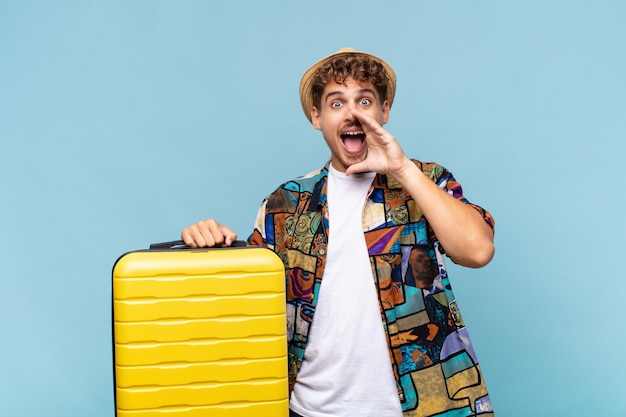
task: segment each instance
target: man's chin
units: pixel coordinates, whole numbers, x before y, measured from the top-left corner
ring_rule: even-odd
[[[366,153],[361,153],[363,154],[353,155],[349,155],[345,158],[346,166],[349,166],[357,164],[363,162],[366,158]]]

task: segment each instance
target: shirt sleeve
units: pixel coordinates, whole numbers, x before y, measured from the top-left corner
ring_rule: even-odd
[[[426,163],[415,161],[416,163],[428,177],[432,180],[443,190],[457,199],[471,206],[480,213],[483,218],[494,231],[495,225],[495,221],[491,213],[479,205],[471,203],[463,194],[463,190],[461,185],[454,177],[450,171],[435,163]]]
[[[257,212],[257,215],[254,223],[254,227],[253,231],[249,237],[247,241],[249,245],[264,246],[269,246],[266,237],[265,225],[266,207],[268,197],[262,203]]]

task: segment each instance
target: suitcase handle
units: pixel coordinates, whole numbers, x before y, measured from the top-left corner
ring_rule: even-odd
[[[172,240],[174,241],[169,241],[157,243],[150,244],[150,250],[157,249],[189,249],[189,247],[185,244],[183,240]],[[236,240],[228,247],[241,247],[248,246],[246,242],[242,240]]]

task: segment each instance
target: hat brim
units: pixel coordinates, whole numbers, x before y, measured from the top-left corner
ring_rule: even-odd
[[[301,105],[307,119],[312,123],[311,114],[311,110],[313,106],[312,88],[315,75],[319,68],[332,60],[340,56],[345,55],[355,54],[367,56],[381,63],[387,74],[388,78],[387,90],[385,99],[391,108],[395,94],[396,86],[396,75],[392,68],[382,59],[372,54],[355,50],[351,48],[342,48],[336,52],[318,61],[309,68],[302,76],[299,89]]]

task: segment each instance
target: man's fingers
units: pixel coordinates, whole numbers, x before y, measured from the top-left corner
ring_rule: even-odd
[[[375,119],[366,114],[361,112],[353,107],[352,112],[353,116],[361,123],[362,127],[367,128],[372,131],[376,131],[382,127]]]
[[[223,236],[225,240],[225,244],[230,247],[237,239],[237,234],[229,228],[225,226],[221,226],[222,237]]]
[[[349,176],[350,175],[355,173],[368,172],[369,170],[367,165],[364,161],[348,166],[345,172],[345,174]]]
[[[192,248],[197,248],[203,246],[196,241],[196,236],[197,234],[192,230],[195,225],[184,229],[181,233],[181,237],[186,245]]]
[[[236,240],[237,236],[230,228],[223,226],[213,219],[209,219],[200,221],[186,228],[181,232],[181,236],[186,245],[192,248],[221,246],[225,244],[229,246]]]

